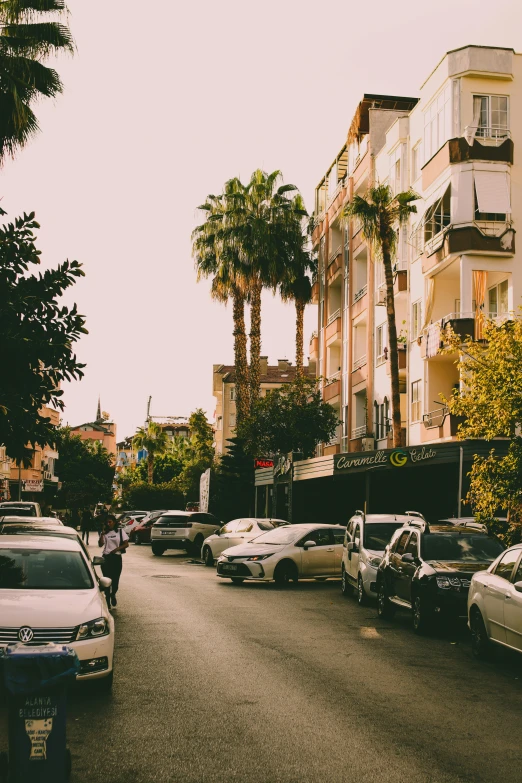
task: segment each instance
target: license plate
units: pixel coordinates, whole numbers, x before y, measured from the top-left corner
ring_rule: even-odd
[[[169,531],[161,531],[161,535],[163,536],[167,535],[171,535],[171,532]]]
[[[227,571],[237,571],[238,566],[234,564],[228,564],[226,563],[222,565],[222,570]]]

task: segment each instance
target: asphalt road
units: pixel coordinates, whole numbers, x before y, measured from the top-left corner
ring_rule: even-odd
[[[117,652],[113,695],[105,697],[90,687],[75,690],[69,708],[69,741],[73,756],[73,783],[222,783],[233,780],[242,783],[376,783],[441,783],[513,780],[522,779],[522,658],[501,652],[492,664],[473,661],[466,631],[455,629],[426,638],[415,636],[404,613],[392,622],[379,621],[374,607],[360,608],[353,599],[342,598],[338,582],[304,582],[286,590],[259,584],[236,586],[215,577],[215,572],[175,552],[153,558],[149,547],[131,547],[126,556],[116,616]]]

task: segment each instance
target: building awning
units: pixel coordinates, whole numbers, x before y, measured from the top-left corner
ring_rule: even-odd
[[[476,170],[474,173],[475,181],[475,186],[479,212],[483,213],[498,214],[506,214],[511,213],[510,195],[508,177],[506,172]]]

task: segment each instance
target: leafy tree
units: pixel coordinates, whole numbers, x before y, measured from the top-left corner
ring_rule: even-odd
[[[194,457],[195,461],[203,463],[202,468],[204,470],[211,466],[214,458],[214,448],[213,443],[214,439],[214,435],[212,427],[209,423],[203,410],[199,407],[189,416],[189,426],[191,433],[191,443],[194,453]]]
[[[60,302],[61,295],[84,274],[78,261],[66,261],[54,269],[48,269],[38,274],[31,274],[32,266],[40,264],[40,253],[35,244],[38,225],[33,212],[22,217],[0,227],[0,330],[2,349],[2,371],[0,375],[0,440],[11,458],[28,464],[35,444],[45,445],[55,443],[56,430],[42,411],[43,406],[52,406],[61,411],[64,407],[60,385],[63,381],[82,378],[84,365],[79,363],[73,349],[74,344],[85,331],[85,318],[78,313],[77,306],[67,307]]]
[[[75,509],[94,505],[98,502],[110,502],[112,498],[112,488],[115,470],[112,456],[101,444],[82,440],[78,435],[72,435],[68,427],[59,429],[56,433],[56,444],[59,452],[58,471],[62,485],[57,500],[58,505],[68,508]]]
[[[522,317],[518,316],[499,325],[492,321],[484,320],[483,331],[484,342],[467,341],[463,344],[459,336],[449,332],[445,335],[446,351],[458,352],[460,357],[458,364],[461,376],[460,389],[455,389],[451,398],[446,401],[451,413],[464,417],[459,426],[458,434],[460,438],[480,438],[491,440],[499,435],[511,438],[506,457],[498,458],[493,448],[488,457],[475,456],[471,474],[470,490],[467,498],[477,515],[484,520],[492,519],[500,508],[508,512],[509,526],[507,531],[498,530],[509,541],[519,540],[522,533],[522,439],[520,435],[522,423]]]
[[[220,519],[227,521],[244,516],[249,516],[253,513],[254,483],[254,469],[252,455],[246,452],[243,441],[236,436],[227,441],[227,452],[223,454],[219,463],[211,475],[210,494],[210,503],[213,510]]]
[[[164,454],[157,454],[154,456],[153,469],[153,474],[154,484],[161,484],[168,483],[178,476],[183,469],[183,462],[172,454],[168,452]],[[128,483],[148,482],[148,461],[142,460],[138,465],[134,466],[134,470],[129,472],[131,480]]]
[[[396,251],[397,237],[397,227],[407,222],[410,214],[416,212],[416,208],[411,202],[419,198],[412,190],[394,195],[389,185],[378,185],[369,189],[365,197],[355,195],[344,209],[342,216],[360,221],[364,238],[382,258],[386,284],[386,300],[390,365],[393,435],[393,447],[401,447],[401,423],[398,351],[394,293],[394,283],[392,262]]]
[[[56,97],[64,88],[57,72],[43,64],[49,57],[63,52],[73,54],[75,47],[69,28],[64,22],[67,10],[64,0],[1,0],[0,5],[0,164],[8,154],[13,155],[17,149],[24,147],[28,141],[39,129],[37,119],[31,107],[41,97]]]
[[[255,402],[251,414],[238,429],[238,435],[244,442],[246,451],[254,456],[273,454],[286,454],[290,452],[301,452],[305,458],[313,456],[317,443],[328,442],[335,434],[339,421],[332,406],[323,401],[314,379],[302,377],[269,393]]]
[[[147,482],[140,482],[132,484],[125,488],[122,497],[122,504],[124,508],[136,508],[144,510],[174,509],[183,510],[185,506],[185,502],[183,494],[179,489],[175,481],[171,482],[159,484],[151,484]]]
[[[154,460],[155,456],[165,453],[168,447],[168,437],[160,425],[153,421],[149,421],[146,427],[141,427],[137,429],[133,439],[133,445],[137,450],[145,449],[147,452],[148,483],[152,484],[154,475]]]

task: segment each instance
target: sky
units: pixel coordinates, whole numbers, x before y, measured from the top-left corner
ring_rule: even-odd
[[[41,224],[38,241],[45,266],[53,266],[67,258],[82,261],[86,275],[67,298],[86,316],[89,333],[77,346],[78,358],[87,365],[83,381],[66,385],[64,422],[74,425],[94,419],[99,394],[103,408],[116,421],[119,440],[144,423],[149,395],[152,415],[184,416],[201,406],[213,420],[212,364],[233,363],[232,311],[210,299],[208,282],[197,283],[191,252],[191,231],[199,222],[197,206],[235,175],[247,181],[254,169],[282,170],[285,182],[298,186],[311,212],[315,188],[344,142],[351,117],[364,92],[416,96],[423,81],[448,50],[469,44],[511,47],[522,52],[522,3],[498,0],[482,12],[476,2],[457,0],[352,3],[335,0],[322,4],[308,0],[227,0],[184,3],[174,0],[157,0],[152,7],[127,0],[69,0],[70,24],[79,51],[74,58],[60,58],[55,64],[66,86],[62,96],[36,105],[41,133],[0,171],[0,197],[9,217],[34,209]],[[263,298],[262,351],[273,364],[280,358],[295,359],[295,310],[267,293]],[[309,306],[305,318],[305,336],[316,327],[316,306]]]

